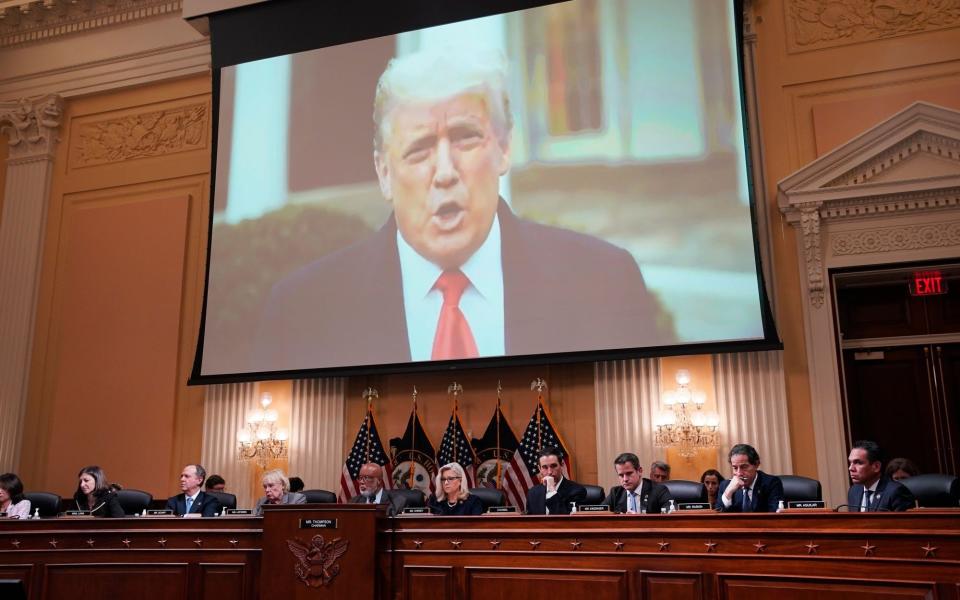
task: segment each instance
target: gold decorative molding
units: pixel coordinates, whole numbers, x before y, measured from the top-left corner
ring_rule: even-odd
[[[891,252],[953,246],[960,246],[960,219],[948,222],[909,226],[889,227],[835,234],[831,241],[832,251],[835,256],[842,256],[872,253]]]
[[[800,208],[800,220],[803,237],[804,253],[807,275],[808,291],[811,303],[816,308],[823,307],[825,283],[824,285],[820,230],[820,203]]]
[[[209,117],[209,109],[207,103],[198,103],[189,105],[86,123],[79,126],[71,152],[73,167],[87,167],[141,158],[152,157],[200,149],[206,146],[206,134]]]
[[[173,13],[181,13],[182,0],[13,0],[13,5],[0,8],[0,48],[31,43],[80,32],[92,30]]]
[[[960,11],[955,0],[790,0],[786,14],[788,47],[791,52],[801,52],[950,28],[960,25]]]
[[[61,125],[62,111],[62,99],[57,95],[52,94],[37,98],[20,100],[16,102],[0,103],[0,132],[6,133],[10,150],[8,162],[12,163],[18,160],[30,160],[39,157],[52,157],[57,137],[56,132]]]

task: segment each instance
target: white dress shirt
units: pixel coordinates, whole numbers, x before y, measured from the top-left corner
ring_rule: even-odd
[[[752,505],[754,498],[754,488],[756,484],[758,477],[755,476],[753,480],[749,486],[740,489],[746,494],[748,493],[748,499],[752,507]],[[732,498],[728,500],[725,493],[721,498],[722,502],[725,507],[730,507],[733,502]],[[741,503],[742,506],[742,500]]]
[[[879,478],[869,487],[864,486],[864,493],[862,494],[860,512],[865,512],[869,511],[870,507],[867,501],[867,491],[871,492],[870,504],[874,504],[877,499],[877,495],[876,491],[880,480]]]
[[[489,233],[483,244],[460,268],[470,281],[460,300],[459,306],[469,325],[476,344],[479,356],[501,356],[505,354],[504,318],[504,291],[499,220],[496,214]],[[435,334],[443,301],[443,294],[433,286],[443,270],[420,255],[408,244],[398,229],[397,242],[401,273],[405,314],[411,357],[413,361],[431,361]]]

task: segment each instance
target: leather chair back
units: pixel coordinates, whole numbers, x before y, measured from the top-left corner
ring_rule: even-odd
[[[214,491],[205,491],[205,493],[217,499],[217,500],[224,509],[236,509],[237,500],[236,499],[236,495],[230,493]]]
[[[900,480],[900,483],[907,487],[917,500],[920,507],[943,508],[960,506],[960,479],[954,475],[938,474],[923,474]]]
[[[785,502],[796,501],[819,501],[823,499],[822,494],[822,488],[821,484],[818,480],[802,476],[792,475],[778,475],[783,484]]]
[[[311,490],[306,490],[299,492],[306,496],[307,503],[337,503],[337,497],[335,493],[326,490],[316,489]]]
[[[391,493],[400,495],[404,497],[406,501],[405,507],[421,507],[425,506],[425,498],[423,493],[418,489],[396,489],[391,491]]]
[[[0,598],[4,598],[6,600],[27,600],[25,588],[23,580],[19,579],[0,579]]]
[[[584,504],[589,505],[595,505],[600,504],[603,502],[605,495],[604,490],[602,487],[595,485],[583,484],[587,491],[586,500],[585,498]]]
[[[495,488],[481,487],[476,488],[470,488],[469,492],[479,498],[485,511],[491,507],[500,506],[504,506],[506,503],[506,496],[503,491]]]
[[[667,487],[670,497],[674,499],[675,504],[697,502],[707,502],[708,498],[705,486],[699,482],[683,480],[672,480],[672,479],[659,484]]]
[[[57,494],[46,492],[28,492],[23,495],[31,502],[31,516],[39,507],[39,513],[41,517],[55,517],[60,513],[61,497]]]
[[[124,489],[117,492],[118,500],[126,515],[134,515],[141,514],[143,510],[148,509],[153,499],[152,495],[144,491],[132,489]]]

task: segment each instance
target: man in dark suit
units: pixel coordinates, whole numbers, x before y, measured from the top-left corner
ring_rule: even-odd
[[[874,441],[862,440],[855,443],[848,456],[849,472],[853,484],[848,491],[848,500],[849,510],[862,512],[885,511],[903,511],[916,506],[915,498],[906,487],[883,474],[882,465],[882,450]]]
[[[415,56],[394,59],[381,77],[374,106],[375,127],[374,162],[382,194],[394,209],[386,224],[369,238],[292,272],[273,288],[262,315],[251,368],[259,371],[468,358],[480,356],[520,355],[661,345],[673,340],[656,325],[657,303],[646,289],[635,259],[626,251],[594,237],[519,219],[499,196],[499,178],[509,172],[511,127],[503,67],[474,60],[452,66],[446,58]],[[431,88],[443,81],[443,94]]]
[[[221,506],[218,500],[213,496],[201,491],[201,487],[206,477],[206,473],[203,467],[199,465],[187,465],[180,474],[180,485],[182,493],[167,499],[166,509],[171,510],[177,515],[198,514],[204,517],[213,517],[220,513]]]
[[[610,506],[612,512],[623,513],[644,513],[657,514],[661,513],[663,508],[669,508],[670,494],[666,487],[655,483],[648,479],[642,477],[642,468],[636,455],[632,453],[622,453],[615,459],[614,465],[621,485],[611,487],[603,503]]]
[[[392,493],[383,487],[382,468],[374,463],[367,463],[361,467],[358,478],[360,493],[349,500],[350,503],[386,504],[388,517],[398,515],[406,505],[406,499],[401,495]]]
[[[549,447],[541,450],[538,460],[541,483],[531,488],[527,495],[527,514],[535,515],[550,514],[571,514],[571,503],[581,504],[586,500],[587,492],[585,486],[563,477],[559,450],[553,447]]]
[[[780,503],[785,500],[782,481],[776,476],[769,475],[759,470],[760,458],[756,450],[748,444],[736,444],[731,450],[728,456],[733,474],[732,479],[721,481],[718,491],[718,498],[715,508],[724,512],[777,512]]]

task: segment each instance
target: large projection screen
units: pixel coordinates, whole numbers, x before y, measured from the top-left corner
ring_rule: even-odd
[[[738,60],[737,15],[732,1],[574,0],[316,48],[221,66],[215,78],[218,120],[206,298],[194,379],[381,370],[497,364],[506,360],[569,360],[685,352],[775,343],[757,260]]]

